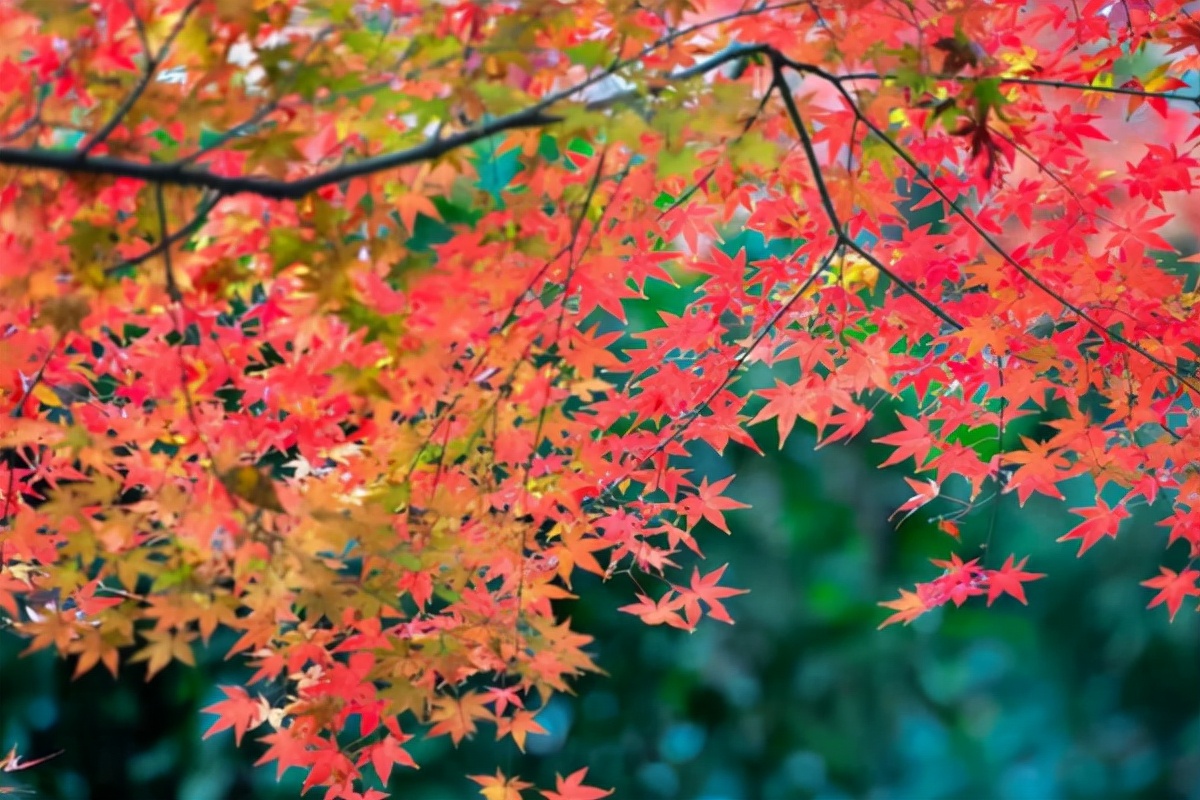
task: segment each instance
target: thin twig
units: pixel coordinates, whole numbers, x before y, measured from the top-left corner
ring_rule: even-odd
[[[996,80],[1003,85],[1023,85],[1095,93],[1107,95],[1136,97],[1148,99],[1161,99],[1200,105],[1200,96],[1184,95],[1172,92],[1160,92],[1132,87],[1095,85],[1056,79],[981,74],[973,76],[935,73],[928,76],[935,80],[968,83],[986,80]],[[784,58],[788,66],[798,71],[816,75],[832,82],[860,80],[887,81],[895,80],[897,76],[893,74],[868,71],[840,74],[834,74],[812,63],[796,61]]]
[[[152,49],[150,43],[146,27],[145,22],[139,14],[137,9],[136,0],[125,0],[125,4],[129,11],[133,19],[136,30],[144,52],[149,56]]]
[[[36,372],[24,388],[14,407],[9,416],[15,419],[22,417],[22,406],[43,379],[45,371],[55,352],[64,340],[65,336],[60,334],[55,340]]]
[[[214,192],[208,194],[197,207],[196,213],[190,221],[168,236],[165,240],[161,240],[145,251],[106,268],[104,272],[106,276],[111,275],[123,269],[136,266],[161,254],[167,249],[189,238],[204,225],[207,220],[207,215],[216,207],[223,198],[220,193]]]
[[[706,398],[677,420],[675,428],[667,435],[663,437],[649,453],[638,458],[625,474],[630,473],[653,460],[682,435],[732,381],[746,363],[757,347],[808,290],[826,271],[843,245],[839,242],[783,304],[779,306],[758,332],[741,350],[723,379],[709,394]],[[596,496],[581,501],[581,507],[590,512],[604,502],[625,479],[612,480]]]
[[[196,436],[209,458],[211,467],[215,471],[217,467],[215,456],[202,432],[189,385],[185,360],[183,354],[183,348],[186,341],[186,331],[183,321],[183,297],[174,274],[169,242],[170,238],[164,201],[162,184],[157,184],[155,188],[155,198],[160,227],[160,242],[165,245],[161,251],[163,256],[167,294],[174,306],[175,328],[180,338],[176,348],[179,362],[181,388],[184,395],[187,416],[195,431]],[[218,481],[223,487],[224,482]]]
[[[278,108],[298,76],[301,69],[316,50],[320,43],[335,30],[331,27],[325,27],[314,35],[305,51],[299,56],[296,65],[286,79],[280,82],[277,88],[277,96],[272,100],[261,107],[251,116],[228,130],[206,145],[187,155],[180,158],[176,163],[183,165],[190,165],[212,152],[220,148],[233,139],[252,132],[254,128]]]
[[[669,213],[685,203],[702,187],[712,178],[716,171],[715,165],[707,171],[702,177],[695,182],[666,208],[662,210],[658,216],[659,221]],[[744,124],[742,131],[725,145],[728,147],[740,142],[751,129],[766,106],[775,88],[774,82],[772,83],[762,97],[759,104],[753,113]]]
[[[553,342],[560,341],[570,293],[570,285],[582,253],[576,255],[575,250],[580,234],[599,185],[608,152],[607,148],[600,154],[593,178],[589,185],[578,215],[574,221],[568,246],[570,254],[567,273],[564,279],[560,303],[560,310]],[[514,663],[519,652],[521,609],[525,587],[525,554],[529,547],[529,525],[520,526],[521,533],[520,550],[518,557],[518,581],[514,614],[513,633]],[[534,444],[524,465],[521,487],[527,490],[529,478],[537,453],[548,411],[550,394],[557,378],[547,381],[542,404],[535,427],[532,440]],[[584,244],[584,253],[593,239],[590,235]],[[561,360],[555,367],[561,377]]]

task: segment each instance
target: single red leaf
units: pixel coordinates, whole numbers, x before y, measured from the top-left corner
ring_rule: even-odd
[[[1160,575],[1140,583],[1145,587],[1159,590],[1157,595],[1151,601],[1146,608],[1151,608],[1164,603],[1169,611],[1169,617],[1172,621],[1187,596],[1200,596],[1200,589],[1195,584],[1200,575],[1200,571],[1188,568],[1179,573],[1165,567],[1160,567]]]
[[[202,712],[216,715],[217,719],[201,738],[206,739],[221,731],[232,727],[235,734],[235,742],[239,745],[247,730],[255,728],[266,720],[269,708],[265,700],[252,698],[245,689],[238,686],[221,686],[221,691],[226,695],[226,699],[202,709]]]
[[[988,590],[987,601],[988,607],[1003,594],[1007,593],[1023,604],[1027,604],[1023,583],[1045,578],[1044,574],[1022,571],[1029,557],[1024,558],[1018,563],[1014,564],[1014,556],[1009,555],[1001,569],[986,572]]]
[[[584,767],[564,778],[560,775],[556,775],[556,791],[550,791],[544,790],[540,792],[546,800],[599,800],[612,794],[612,789],[604,790],[582,784],[589,768]]]

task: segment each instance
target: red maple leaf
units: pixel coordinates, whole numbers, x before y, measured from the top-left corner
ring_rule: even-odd
[[[245,689],[237,686],[221,686],[221,691],[226,695],[226,699],[202,709],[202,712],[215,714],[218,718],[201,738],[206,739],[221,731],[232,727],[235,734],[235,742],[239,745],[246,731],[259,725],[266,720],[269,708],[265,700],[252,698]]]
[[[881,623],[878,627],[881,629],[898,622],[902,622],[906,625],[929,610],[930,607],[918,593],[900,589],[900,598],[879,603],[880,606],[891,609],[895,612]]]
[[[584,767],[564,778],[560,775],[556,775],[556,791],[540,791],[546,800],[599,800],[612,794],[612,789],[604,790],[584,785],[583,781],[589,768]]]
[[[700,603],[702,601],[709,606],[708,617],[730,624],[734,622],[720,600],[748,593],[748,590],[730,588],[719,586],[718,582],[727,568],[726,564],[702,578],[698,568],[694,568],[690,583],[690,588],[680,590],[682,596],[685,600],[685,613],[688,623],[692,626],[697,625],[702,613]]]
[[[1166,603],[1171,622],[1183,603],[1185,597],[1192,596],[1200,596],[1200,589],[1195,584],[1200,575],[1200,571],[1188,568],[1179,573],[1164,567],[1160,567],[1161,574],[1140,584],[1145,587],[1159,590],[1158,594],[1149,602],[1147,609]]]
[[[904,513],[897,525],[903,522],[917,510],[937,497],[940,492],[940,485],[935,481],[931,479],[923,482],[905,477],[904,479],[916,493],[916,494],[896,509],[890,517],[889,521],[898,514]]]
[[[685,516],[689,528],[693,527],[701,518],[706,520],[727,534],[730,532],[722,511],[733,510],[749,507],[747,505],[721,495],[734,477],[730,477],[710,484],[705,477],[696,489],[696,494],[684,498],[678,505],[679,511]]]
[[[638,603],[624,606],[618,609],[623,612],[638,615],[647,625],[659,625],[664,624],[683,629],[687,629],[691,627],[678,613],[684,606],[687,601],[684,597],[673,592],[667,592],[656,602],[646,595],[638,594]]]
[[[266,752],[255,762],[255,767],[277,760],[277,781],[288,768],[295,766],[304,769],[310,768],[317,759],[317,753],[309,747],[315,741],[314,737],[297,732],[291,726],[277,730],[258,739],[269,746]]]
[[[393,766],[397,764],[406,767],[416,769],[417,765],[410,754],[401,746],[413,736],[406,734],[401,734],[393,719],[388,726],[391,732],[375,744],[365,748],[357,763],[361,766],[369,760],[379,777],[382,783],[386,786],[389,780]]]
[[[1029,582],[1043,578],[1045,574],[1024,572],[1023,569],[1028,559],[1028,556],[1014,565],[1014,556],[1009,555],[1001,569],[986,571],[988,591],[988,607],[1003,594],[1007,593],[1023,604],[1027,604],[1023,583]]]
[[[1096,507],[1087,508],[1071,508],[1071,512],[1082,516],[1086,519],[1056,541],[1061,542],[1080,539],[1081,545],[1077,555],[1080,556],[1105,536],[1115,537],[1121,521],[1131,515],[1122,502],[1110,508],[1102,499],[1098,499]]]
[[[505,776],[498,767],[495,775],[473,775],[468,778],[483,787],[479,792],[488,800],[521,800],[523,790],[531,787],[534,785],[515,777]]]

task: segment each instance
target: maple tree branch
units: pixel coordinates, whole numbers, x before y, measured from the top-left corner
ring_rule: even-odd
[[[171,244],[162,184],[155,184],[155,201],[159,222],[161,250],[165,271],[166,291],[174,307],[173,321],[175,329],[180,338],[176,348],[179,363],[180,383],[185,402],[186,413],[198,439],[209,459],[211,469],[217,480],[236,505],[236,499],[220,479],[216,459],[208,441],[204,436],[195,410],[195,406],[188,381],[187,369],[183,351],[186,340],[186,328],[183,323],[184,299],[175,277],[170,250]]]
[[[1095,85],[1055,79],[981,74],[977,75],[968,75],[941,73],[932,73],[929,77],[940,81],[972,82],[984,80],[996,80],[1005,85],[1024,85],[1112,95],[1185,102],[1200,105],[1200,96],[1192,96],[1127,87]],[[784,60],[790,68],[815,75],[831,82],[861,80],[884,81],[896,80],[898,76],[894,74],[868,71],[847,73],[838,75],[811,63],[795,61],[784,56]]]
[[[155,199],[160,227],[160,241],[164,246],[162,250],[165,272],[166,288],[168,296],[172,302],[178,304],[182,304],[182,296],[175,279],[170,252],[168,227],[162,188],[162,185],[155,185]],[[183,338],[184,332],[180,323],[178,332]]]
[[[124,0],[124,3],[129,11],[134,23],[135,29],[144,52],[149,56],[152,49],[151,47],[145,22],[137,12],[137,8],[135,0]]]
[[[140,79],[106,123],[79,148],[76,157],[84,160],[95,147],[103,143],[122,122],[135,103],[139,100],[155,77],[158,69],[165,60],[175,40],[185,27],[190,16],[200,4],[200,0],[191,0],[169,32],[158,51],[154,54],[147,48],[145,52],[146,62]],[[148,45],[144,23],[134,12],[139,34],[144,46]]]
[[[103,156],[92,157],[84,150],[60,150],[0,147],[0,165],[134,179],[175,186],[212,189],[224,195],[253,194],[269,199],[296,200],[327,186],[412,164],[435,160],[440,156],[500,133],[522,129],[546,127],[563,119],[548,110],[691,31],[717,23],[720,18],[677,31],[646,48],[642,52],[572,86],[550,95],[531,106],[444,137],[436,136],[410,148],[383,154],[346,164],[303,178],[287,180],[248,175],[222,176],[203,169],[188,169],[187,158],[169,162],[146,162]],[[712,71],[732,61],[768,52],[769,48],[762,44],[731,47],[689,68],[664,76],[667,82],[687,80]],[[598,110],[625,102],[638,94],[631,90],[585,104],[588,110]],[[797,2],[772,7],[779,8],[804,4]],[[734,19],[746,13],[740,12],[725,18]],[[650,89],[654,95],[662,89]]]
[[[275,200],[297,200],[326,186],[412,164],[433,160],[447,153],[499,133],[534,127],[543,127],[559,119],[545,114],[543,104],[500,117],[474,128],[442,138],[435,138],[408,149],[368,158],[296,180],[278,180],[255,176],[220,176],[207,170],[189,169],[184,162],[141,162],[109,157],[80,157],[79,151],[14,148],[0,148],[0,164],[18,167],[126,178],[182,187],[207,188],[223,195],[252,194]]]
[[[223,177],[206,170],[186,168],[217,145],[212,145],[173,162],[142,162],[110,157],[89,157],[90,151],[113,131],[150,81],[155,69],[199,0],[192,0],[158,54],[150,60],[143,78],[111,120],[77,151],[0,147],[0,164],[25,168],[129,178],[179,186],[208,188],[227,195],[250,193],[270,199],[296,200],[329,185],[436,158],[490,136],[509,131],[548,126],[561,120],[548,112],[551,107],[610,76],[681,37],[707,27],[751,14],[809,4],[803,0],[755,9],[746,9],[674,31],[630,58],[618,62],[578,84],[551,95],[527,108],[442,138],[438,135],[414,147],[365,159],[299,179],[285,180],[248,175]],[[842,81],[856,79],[888,80],[895,76],[868,72],[837,75],[818,66],[790,59],[768,44],[736,45],[706,60],[665,77],[669,83],[704,75],[730,62],[767,54],[777,71],[781,65],[826,79],[846,94]],[[1002,83],[1035,85],[1200,103],[1200,98],[1121,87],[1093,86],[1062,81],[1017,76],[999,79]],[[640,96],[635,88],[585,105],[590,111],[606,108]],[[243,126],[226,133],[222,143],[233,137]],[[649,89],[651,95],[661,92],[661,86]],[[955,76],[936,76],[940,79],[962,79]],[[265,117],[270,110],[270,105],[259,112]]]
[[[1179,101],[1200,105],[1200,96],[1181,95],[1173,92],[1158,92],[1130,87],[1106,86],[1098,86],[1061,80],[1035,78],[1019,76],[999,78],[1001,84],[1038,86],[1050,88],[1090,91],[1104,94],[1136,97],[1148,99],[1163,99],[1169,101]],[[990,76],[978,76],[985,79]]]

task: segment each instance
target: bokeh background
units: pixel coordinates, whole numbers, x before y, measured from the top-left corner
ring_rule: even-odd
[[[1140,508],[1116,540],[1104,540],[1078,561],[1075,546],[1054,541],[1076,523],[1068,508],[1095,504],[1095,488],[1085,479],[1068,485],[1066,503],[1035,498],[1021,509],[1012,495],[983,505],[963,519],[961,543],[941,532],[930,518],[960,510],[963,486],[946,485],[943,497],[896,528],[887,517],[913,493],[902,479],[913,467],[874,468],[891,452],[870,440],[895,429],[894,413],[916,409],[886,406],[857,441],[816,450],[813,432],[801,427],[781,450],[771,424],[754,428],[765,456],[737,448],[694,455],[698,475],[739,474],[730,493],[754,508],[727,514],[732,536],[708,527],[701,535],[706,571],[727,562],[726,583],[751,591],[728,602],[736,626],[706,620],[695,634],[647,626],[616,608],[633,600],[636,584],[621,575],[606,583],[581,575],[575,586],[582,599],[561,606],[580,630],[596,637],[592,652],[607,674],[580,681],[576,696],[555,697],[539,719],[550,733],[529,738],[527,754],[491,741],[491,729],[455,750],[447,739],[411,743],[421,770],[396,772],[390,788],[404,800],[450,800],[478,796],[465,774],[503,771],[551,787],[555,775],[589,766],[589,783],[616,788],[616,797],[643,800],[780,800],[814,798],[1047,800],[1051,798],[1200,798],[1200,624],[1187,606],[1172,625],[1163,609],[1144,610],[1153,593],[1137,585],[1164,564],[1179,569],[1187,553],[1164,550],[1166,531],[1154,525],[1164,508]],[[244,682],[250,671],[223,657],[234,637],[219,634],[193,670],[174,663],[150,683],[136,664],[115,680],[100,669],[72,682],[72,667],[45,651],[21,659],[22,640],[0,632],[0,746],[33,757],[61,750],[63,754],[31,770],[0,777],[0,787],[25,787],[34,797],[70,800],[268,800],[297,797],[304,775],[293,769],[277,784],[273,769],[251,767],[264,748],[249,737],[239,750],[228,731],[201,742],[211,719],[198,710],[221,699],[218,684]],[[1028,586],[1028,608],[1007,597],[987,609],[981,599],[928,614],[909,627],[876,628],[888,613],[877,604],[937,571],[927,560],[954,552],[998,566],[1006,554],[1030,555],[1029,568],[1050,576]],[[678,310],[689,298],[687,284],[660,288],[630,309],[633,327],[650,324],[659,309]],[[1026,418],[1005,432],[1005,444],[1046,432],[1037,418]],[[732,236],[723,249],[766,255],[762,241]],[[997,446],[995,429],[978,434],[981,453]],[[511,165],[491,164],[499,187],[511,176]],[[427,224],[421,233],[430,244],[446,234]],[[470,219],[449,205],[440,209],[447,220]],[[766,373],[751,373],[747,382],[770,382]]]

